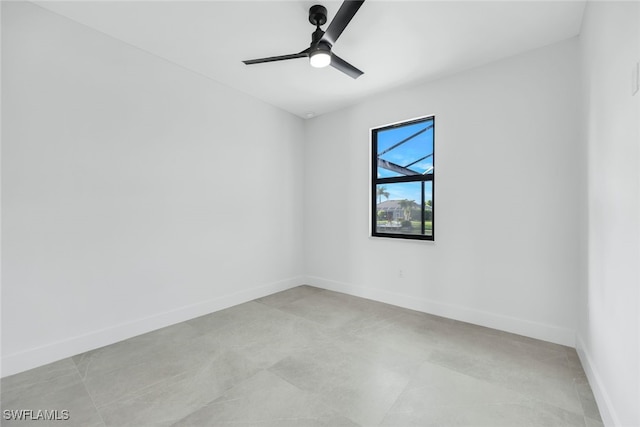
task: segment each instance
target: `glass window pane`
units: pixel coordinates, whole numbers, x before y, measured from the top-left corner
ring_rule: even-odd
[[[376,231],[380,233],[411,234],[421,234],[421,218],[422,182],[410,182],[408,183],[393,183],[376,186]]]
[[[377,136],[377,160],[378,178],[419,175],[433,173],[433,118],[425,121],[378,131]]]
[[[433,186],[431,181],[429,181],[424,183],[425,189],[425,200],[424,211],[425,218],[424,227],[425,231],[424,234],[428,236],[433,236]]]
[[[372,129],[373,167],[372,185],[373,189],[372,212],[372,235],[413,239],[434,240],[433,188],[434,170],[434,116],[393,125]]]

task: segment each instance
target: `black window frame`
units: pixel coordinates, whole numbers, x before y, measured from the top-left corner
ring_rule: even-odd
[[[435,147],[436,143],[435,124],[435,115],[430,115],[370,129],[371,131],[371,236],[376,237],[384,237],[400,239],[435,241]],[[433,168],[431,173],[414,175],[380,178],[378,176],[378,134],[379,132],[412,125],[417,123],[433,121],[433,151],[432,156]],[[421,234],[398,233],[382,232],[377,230],[377,225],[378,215],[376,194],[378,185],[397,183],[405,183],[407,182],[418,182],[422,183],[421,198]],[[425,234],[425,182],[431,182],[432,188],[431,203],[431,216],[432,226],[431,235]]]

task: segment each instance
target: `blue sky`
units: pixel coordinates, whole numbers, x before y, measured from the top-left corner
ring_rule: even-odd
[[[403,140],[433,124],[433,120],[417,123],[410,125],[378,132],[377,138],[378,148],[378,153],[384,153],[379,156],[381,159],[386,160],[401,166],[406,166],[421,158],[433,153],[433,127],[385,153],[389,148]],[[430,157],[408,167],[410,169],[421,174],[425,172],[429,167],[433,166],[433,157]],[[378,178],[388,177],[401,176],[401,174],[378,167]]]
[[[420,204],[421,195],[420,188],[421,183],[403,183],[383,184],[389,194],[389,200],[402,200],[404,199],[413,200],[418,204]],[[432,200],[432,182],[425,182],[425,200]],[[386,199],[384,196],[380,199],[383,203]],[[378,200],[377,195],[375,200]],[[382,185],[378,185],[379,188]]]
[[[379,157],[403,167],[433,152],[433,127]],[[377,139],[379,154],[401,141],[433,124],[432,120],[431,120],[378,132]],[[413,200],[419,204],[421,197],[421,183],[394,183],[384,185],[389,195],[389,200],[406,199]],[[418,174],[422,174],[429,168],[433,166],[433,156],[408,167]],[[378,168],[378,174],[379,178],[402,176],[402,174],[382,168]],[[425,185],[426,200],[432,199],[432,183],[428,181]],[[382,201],[387,199],[383,196]]]

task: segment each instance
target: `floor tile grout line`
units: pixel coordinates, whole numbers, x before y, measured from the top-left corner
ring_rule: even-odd
[[[403,344],[405,340],[375,340],[375,330],[373,335],[366,333],[363,337],[362,332],[366,330],[366,326],[356,327],[369,320],[379,327],[389,328],[391,324],[384,323],[402,316],[402,312],[388,312],[383,308],[378,310],[374,307],[370,308],[367,304],[360,304],[356,301],[352,303],[351,296],[344,294],[347,299],[344,305],[344,310],[352,310],[357,314],[356,321],[349,320],[347,328],[336,326],[336,322],[323,322],[313,318],[298,314],[281,309],[306,298],[313,298],[318,292],[300,298],[290,301],[280,307],[276,307],[256,301],[258,304],[246,311],[240,311],[240,320],[251,320],[245,316],[251,312],[254,319],[245,324],[241,322],[243,326],[254,325],[258,322],[265,321],[275,321],[269,327],[269,331],[276,333],[275,338],[279,339],[285,337],[290,343],[291,339],[289,334],[278,333],[280,326],[286,326],[285,333],[291,329],[290,325],[295,325],[294,331],[313,331],[313,340],[317,338],[325,347],[328,342],[336,345],[336,349],[327,349],[332,352],[337,351],[342,348],[349,352],[354,351],[353,355],[359,354],[355,350],[357,346],[349,345],[350,337],[359,338],[364,346],[364,353],[359,353],[360,360],[371,363],[389,370],[394,371],[393,367],[399,368],[398,362],[402,364],[401,368],[395,373],[400,375],[402,381],[396,382],[397,386],[393,390],[393,396],[388,396],[381,411],[377,412],[375,419],[377,423],[378,416],[381,416],[379,423],[383,423],[397,404],[411,389],[411,385],[415,380],[418,370],[427,363],[433,366],[476,380],[491,384],[506,390],[510,393],[515,393],[521,398],[538,411],[542,411],[557,417],[580,417],[583,423],[600,423],[594,418],[586,416],[587,412],[595,416],[597,409],[597,404],[595,409],[589,404],[588,393],[590,386],[588,382],[584,385],[580,381],[579,372],[582,368],[581,364],[576,364],[572,353],[567,349],[552,357],[553,350],[558,350],[552,347],[548,353],[544,347],[532,354],[533,360],[543,362],[547,360],[555,360],[548,367],[535,365],[535,370],[529,370],[523,364],[523,374],[527,375],[525,383],[530,385],[523,387],[519,387],[518,383],[508,382],[522,377],[509,375],[501,379],[497,379],[492,375],[487,375],[482,371],[465,369],[465,363],[469,363],[480,368],[491,359],[485,359],[489,356],[497,357],[496,362],[501,366],[518,368],[521,364],[512,365],[510,357],[518,357],[517,348],[511,348],[514,342],[518,348],[523,343],[525,351],[528,347],[535,348],[535,342],[524,342],[512,339],[510,336],[497,334],[495,338],[499,340],[495,343],[503,342],[509,344],[495,347],[492,340],[486,341],[481,335],[476,343],[488,342],[488,344],[477,346],[472,342],[470,347],[459,347],[463,342],[469,333],[475,335],[475,331],[464,328],[459,330],[460,337],[453,341],[453,345],[443,347],[439,344],[446,344],[440,339],[438,334],[434,335],[430,333],[420,333],[420,328],[422,324],[417,321],[404,324],[410,328],[409,332],[414,331],[416,337],[438,344],[433,348],[427,346],[424,350],[420,345],[414,349],[418,352],[408,352],[412,355],[417,354],[415,358],[410,360],[400,354],[406,353],[398,353],[394,356],[393,352],[388,354],[388,350],[395,350],[394,342]],[[210,394],[219,396],[203,405],[199,409],[189,410],[193,414],[225,395],[228,391],[240,386],[262,372],[269,372],[299,390],[305,391],[280,374],[288,375],[286,369],[281,372],[272,370],[276,364],[281,362],[291,355],[298,354],[298,350],[302,349],[301,353],[311,357],[315,353],[308,350],[315,348],[306,340],[297,342],[301,345],[293,345],[292,347],[295,351],[278,352],[265,359],[263,355],[261,361],[266,362],[270,365],[266,367],[262,363],[249,371],[244,370],[243,376],[236,376],[234,381],[225,383],[228,387]],[[89,391],[88,375],[83,376],[80,370],[83,365],[74,357],[68,359],[75,367],[67,371],[69,375],[79,379],[83,384],[83,389],[90,399],[93,408],[97,413],[102,425],[107,426],[103,414],[106,404],[99,409],[93,396]],[[181,381],[188,378],[184,374],[190,371],[189,366],[181,361],[177,368],[167,372],[178,372],[161,381],[145,386],[137,392],[130,395],[126,399],[133,399],[138,396],[142,396],[157,388],[160,382],[163,388],[177,379]],[[462,358],[457,363],[454,359],[452,364],[447,362],[446,357],[453,355],[452,351],[459,351],[464,348],[482,351],[480,357]],[[539,387],[553,387],[554,383],[560,385],[563,393],[557,395],[562,398],[556,402],[561,406],[551,402],[545,393],[547,389]],[[199,363],[193,366],[199,366],[200,361],[207,360],[208,355],[217,354],[217,346],[203,345],[204,359],[199,356],[190,360],[194,360]],[[168,339],[171,346],[177,345],[179,351],[184,341],[170,340],[175,334],[168,336],[155,336],[153,339],[159,342]],[[202,334],[189,339],[189,341],[203,339],[207,342],[211,338],[215,338],[217,334],[224,330],[216,328],[213,335]],[[312,387],[307,393],[317,395],[331,385],[331,383],[320,388]],[[325,310],[324,314],[318,319],[322,320],[326,314],[331,314],[329,306],[325,306],[326,301],[321,304],[320,310]],[[342,408],[339,404],[335,403],[328,407],[338,414],[342,414],[342,410],[332,408]],[[434,332],[440,326],[426,322],[424,324],[426,329],[435,328]],[[358,378],[358,381],[366,380],[366,377],[360,378],[360,369],[356,369],[354,378]],[[224,348],[230,351],[236,352],[236,346],[224,344]],[[557,368],[560,375],[556,381],[548,375],[554,374]],[[431,360],[438,348],[443,352],[442,357],[438,356]],[[231,322],[227,321],[227,326],[235,323],[235,315],[231,317]],[[541,373],[544,379],[539,381],[533,378]],[[62,389],[56,384],[51,384],[48,388],[55,387],[58,391]],[[168,357],[172,360],[172,356],[181,356],[182,352],[175,354],[171,353]],[[267,306],[269,311],[258,309],[259,306]],[[206,399],[198,400],[198,405],[209,399],[209,394]],[[111,405],[123,399],[116,399],[107,405]],[[261,345],[257,350],[262,353],[264,349]],[[294,377],[290,377],[294,381],[304,386]],[[412,340],[413,335],[409,334],[406,338]],[[445,336],[456,330],[446,331]],[[93,360],[86,360],[88,367]],[[342,313],[338,313],[338,319],[342,319]],[[368,354],[373,354],[374,358],[367,357]],[[298,332],[292,337],[299,338]],[[370,343],[374,346],[370,348],[366,343]],[[344,378],[352,378],[349,373]],[[400,322],[398,326],[402,327],[404,322]],[[116,358],[115,361],[127,360]],[[284,316],[275,315],[280,312]],[[312,304],[306,309],[312,309]],[[351,319],[347,315],[344,319]],[[237,342],[232,340],[228,344]],[[408,346],[412,343],[407,340]],[[325,344],[324,337],[328,339]],[[494,365],[490,363],[489,369]],[[564,373],[568,373],[566,379]],[[341,375],[335,378],[343,378]],[[374,351],[370,353],[369,348]],[[349,369],[348,373],[354,371]],[[585,404],[588,405],[585,411]],[[509,356],[505,360],[504,356]],[[98,367],[102,367],[101,362]],[[569,411],[569,407],[574,408]],[[358,415],[353,415],[358,419]],[[464,362],[461,366],[460,361]],[[316,333],[321,335],[315,336]],[[379,414],[384,411],[383,415]]]
[[[98,416],[103,426],[106,427],[106,424],[103,417],[94,400],[92,395],[89,390],[85,382],[85,377],[83,377],[75,360],[73,360],[73,357],[68,358],[70,359],[79,375],[84,389],[91,402],[92,402],[93,408]]]
[[[298,302],[314,295],[322,292],[326,292],[333,293],[333,291],[329,291],[322,289],[318,292],[313,293],[315,294],[305,296],[294,301],[287,302],[287,303],[277,307],[269,306],[283,313],[308,322],[311,322],[317,325],[331,329],[336,330],[341,328],[332,328],[314,319],[310,319],[301,315],[284,310],[284,307],[295,302]],[[378,324],[400,316],[403,314],[399,313],[392,316],[377,320],[375,324]],[[346,331],[345,334],[351,334],[355,331]],[[344,294],[348,297],[353,298],[360,298]],[[361,328],[357,330],[361,330]]]
[[[221,392],[219,396],[215,398],[179,419],[174,421],[170,426],[175,426],[176,424],[198,412],[212,405],[226,394],[235,388],[252,379],[256,376],[263,372],[269,372],[275,375],[275,373],[269,371],[265,368],[261,368],[251,375],[250,375],[237,383]],[[225,400],[220,403],[226,402]]]
[[[378,424],[379,425],[381,425],[398,402],[403,395],[408,391],[409,387],[413,382],[415,378],[411,376],[409,380],[405,386],[390,406]]]
[[[476,376],[470,374],[436,362],[437,361],[427,360],[423,363],[429,363],[456,373],[462,375],[472,378],[477,381],[486,382],[495,386],[516,394],[526,400],[530,400],[544,404],[553,406],[561,410],[580,416],[584,416],[584,411],[581,399],[575,390],[575,380],[572,379],[572,385],[576,394],[577,400],[580,405],[581,413],[577,413],[569,409],[541,399],[535,396],[530,395],[512,387],[502,384],[492,382],[484,378]]]
[[[354,423],[360,425],[350,418],[347,414],[343,413],[338,409],[328,405],[322,401],[321,397],[315,392],[305,390],[294,384],[286,378],[282,377],[278,372],[270,371],[271,367],[266,369],[267,371],[276,376],[290,385],[301,392],[313,396],[317,397],[318,401],[323,405],[335,412],[335,413],[348,419]]]
[[[184,371],[176,373],[168,377],[146,385],[141,388],[131,392],[120,396],[101,405],[96,404],[93,395],[89,394],[95,407],[99,411],[111,405],[128,400],[139,397],[149,392],[150,389],[157,386],[162,383],[167,384],[175,381],[177,378],[186,373],[186,368]],[[99,376],[107,376],[123,369],[128,365],[117,366],[98,373]],[[85,382],[88,378],[88,368],[87,373],[84,378],[80,375],[84,385],[89,393],[89,388]],[[142,360],[134,362],[133,365],[140,366],[144,365],[148,362]],[[72,360],[75,365],[77,371],[79,372],[79,368],[72,357]],[[127,340],[125,340],[112,344],[113,345]],[[154,346],[158,345],[160,343],[155,343]],[[76,357],[84,354],[83,352]],[[93,361],[90,359],[89,364]],[[195,338],[193,336],[190,340]]]
[[[187,375],[188,370],[185,370],[147,385],[134,391],[122,395],[101,405],[95,405],[100,411],[110,406],[136,399],[148,394],[159,387],[164,388],[170,385],[179,383],[186,380],[186,378],[178,378]],[[144,364],[142,363],[138,365]]]

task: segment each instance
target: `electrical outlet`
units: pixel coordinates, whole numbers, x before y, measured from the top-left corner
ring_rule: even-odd
[[[404,276],[404,273],[402,269],[399,269],[398,273],[398,277],[401,278],[405,277]]]
[[[633,68],[632,71],[632,82],[631,95],[633,96],[637,94],[640,89],[640,62],[637,62]]]

